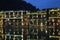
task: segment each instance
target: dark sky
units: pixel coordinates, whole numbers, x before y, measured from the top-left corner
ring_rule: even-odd
[[[34,6],[29,3],[26,2],[22,0],[0,0],[0,10],[24,10],[35,11],[40,10],[38,9]]]
[[[30,3],[40,9],[49,8],[56,8],[56,7],[60,8],[60,0],[24,0],[29,3]]]

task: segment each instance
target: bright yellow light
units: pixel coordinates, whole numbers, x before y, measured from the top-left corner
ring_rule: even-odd
[[[60,36],[49,36],[49,38],[60,38]]]

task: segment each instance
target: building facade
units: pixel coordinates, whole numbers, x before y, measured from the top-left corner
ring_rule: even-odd
[[[0,39],[3,40],[55,40],[55,38],[53,37],[57,36],[56,40],[60,39],[59,38],[58,36],[60,35],[60,31],[58,30],[60,30],[59,25],[60,27],[59,23],[60,25],[60,9],[58,8],[56,9],[51,9],[34,12],[24,11],[19,10],[21,11],[1,11],[0,14]]]

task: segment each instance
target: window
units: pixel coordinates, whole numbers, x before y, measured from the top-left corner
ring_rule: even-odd
[[[23,12],[23,15],[26,15],[26,12]]]
[[[15,12],[15,17],[17,17],[17,12]]]
[[[29,19],[32,19],[32,15],[29,15]]]
[[[9,18],[9,14],[10,13],[6,12],[6,18]]]
[[[19,12],[18,15],[18,17],[21,17],[21,12]]]
[[[12,19],[13,15],[13,12],[10,12],[10,16]]]
[[[41,17],[41,15],[38,15],[38,19],[42,18]]]
[[[35,19],[37,19],[37,14],[34,14],[33,17]]]

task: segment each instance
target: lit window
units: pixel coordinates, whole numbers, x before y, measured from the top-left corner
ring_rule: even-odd
[[[43,26],[43,23],[41,22],[40,26]]]
[[[55,34],[53,31],[53,36]]]
[[[15,20],[12,21],[15,22]]]
[[[12,33],[15,34],[15,32]]]
[[[56,20],[59,22],[60,22],[60,20]]]
[[[42,14],[41,17],[42,19]]]
[[[60,32],[58,32],[58,35],[60,35]]]
[[[23,25],[24,25],[23,21],[22,24]]]
[[[55,23],[53,23],[53,26],[55,26]]]
[[[54,14],[54,12],[51,13]]]
[[[57,25],[59,25],[58,22]]]
[[[43,15],[43,17],[46,17],[46,15]]]
[[[54,22],[54,19],[52,19],[52,22]]]
[[[47,33],[47,29],[45,32]]]
[[[14,18],[16,18],[15,16]]]

